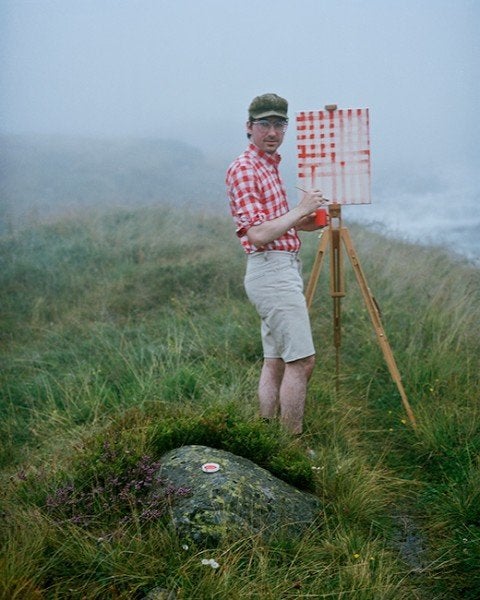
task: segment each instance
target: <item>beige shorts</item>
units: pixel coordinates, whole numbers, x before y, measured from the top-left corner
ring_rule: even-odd
[[[264,358],[281,358],[287,363],[315,354],[309,317],[303,290],[303,281],[301,273],[301,263],[296,253],[277,251],[266,251],[248,255],[244,284],[247,295],[261,317],[261,330]]]

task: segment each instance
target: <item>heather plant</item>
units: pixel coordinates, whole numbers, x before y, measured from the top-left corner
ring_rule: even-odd
[[[126,524],[134,519],[139,526],[152,521],[157,521],[164,517],[170,504],[176,497],[186,495],[191,491],[186,488],[176,488],[161,480],[158,473],[161,462],[152,460],[149,456],[143,456],[128,469],[118,472],[115,465],[116,453],[107,440],[104,444],[104,450],[99,459],[103,464],[103,473],[98,473],[92,481],[78,490],[74,480],[55,488],[45,501],[45,510],[50,516],[61,524],[68,522],[85,528],[112,527]]]

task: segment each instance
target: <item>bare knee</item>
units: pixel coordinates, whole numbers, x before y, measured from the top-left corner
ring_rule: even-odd
[[[283,375],[285,367],[285,364],[283,360],[279,358],[277,359],[265,358],[264,361],[262,370],[270,377],[274,379],[281,379]]]
[[[310,356],[287,363],[286,366],[289,368],[297,370],[303,373],[307,380],[309,379],[313,371],[315,363],[315,355]]]

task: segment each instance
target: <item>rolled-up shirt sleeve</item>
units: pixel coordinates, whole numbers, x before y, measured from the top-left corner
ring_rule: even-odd
[[[238,164],[228,172],[227,179],[228,194],[230,203],[230,210],[236,226],[236,236],[243,237],[252,226],[263,223],[267,218],[264,204],[261,199],[262,195],[261,187],[255,169],[251,166],[247,164]]]

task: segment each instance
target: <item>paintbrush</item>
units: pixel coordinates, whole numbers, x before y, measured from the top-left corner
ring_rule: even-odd
[[[295,188],[304,193],[308,193],[308,191],[300,187],[296,186],[295,187]],[[322,203],[327,203],[330,201],[326,198],[323,198]]]

